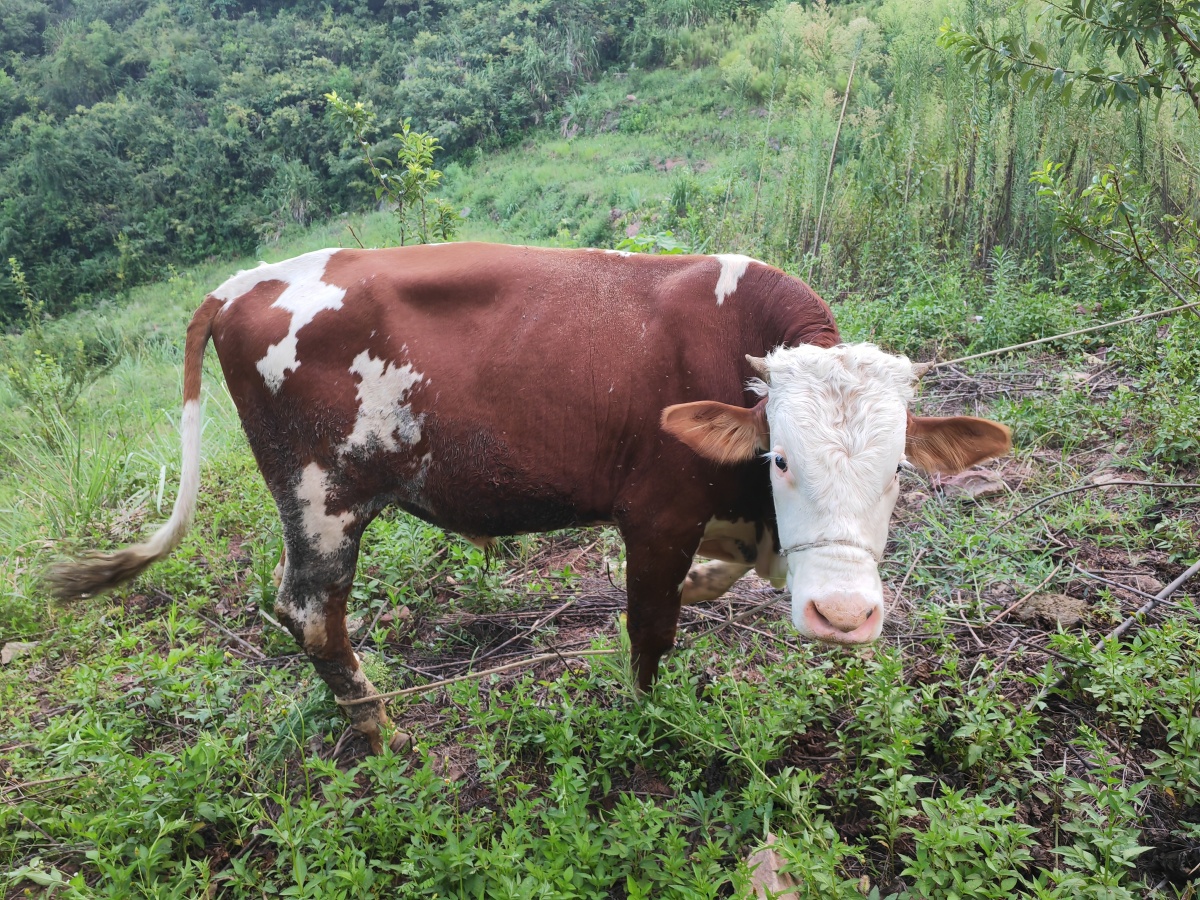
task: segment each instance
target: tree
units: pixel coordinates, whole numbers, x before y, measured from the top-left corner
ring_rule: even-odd
[[[441,149],[434,136],[411,130],[411,119],[405,118],[401,124],[401,131],[393,134],[400,144],[394,162],[374,149],[367,136],[376,115],[361,102],[350,102],[331,92],[325,95],[334,122],[348,133],[350,140],[359,145],[363,155],[363,161],[375,179],[374,195],[377,202],[386,197],[394,208],[399,225],[401,246],[405,244],[410,220],[423,244],[429,242],[431,235],[441,240],[451,240],[461,218],[445,200],[429,196],[441,181],[442,171],[433,168],[434,151]]]
[[[1200,0],[1068,0],[1048,5],[1041,16],[1048,42],[1028,39],[1023,17],[1002,34],[988,35],[982,26],[970,32],[945,20],[939,42],[957,52],[974,71],[994,83],[1014,85],[1021,91],[1055,93],[1069,103],[1077,86],[1090,104],[1140,104],[1154,97],[1160,104],[1171,95],[1186,96],[1200,120],[1200,86],[1197,82],[1200,51]],[[1184,304],[1200,297],[1200,231],[1194,209],[1172,214],[1155,207],[1153,190],[1129,163],[1105,165],[1082,190],[1075,186],[1062,162],[1048,161],[1031,174],[1042,198],[1050,201],[1061,233],[1089,252],[1102,257],[1118,274],[1147,273],[1169,294]],[[1196,166],[1179,146],[1175,150],[1192,171]]]
[[[1062,3],[1050,3],[1040,17],[1049,28],[1050,42],[1031,40],[1020,27],[990,37],[982,25],[970,32],[946,20],[942,27],[941,42],[958,52],[971,69],[993,82],[1016,82],[1021,90],[1058,91],[1068,101],[1078,86],[1093,104],[1138,103],[1151,97],[1162,100],[1168,93],[1185,93],[1200,116],[1200,94],[1195,67],[1200,58],[1200,0],[1068,0]],[[1123,65],[1105,65],[1115,60]]]

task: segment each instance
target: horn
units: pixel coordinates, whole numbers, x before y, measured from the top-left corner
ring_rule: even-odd
[[[912,367],[914,380],[919,380],[937,365],[933,362],[926,362],[924,363],[913,363]]]
[[[764,381],[770,383],[770,373],[764,357],[756,357],[746,353],[746,360],[757,375]]]

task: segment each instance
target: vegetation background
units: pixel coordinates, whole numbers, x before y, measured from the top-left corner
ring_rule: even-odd
[[[686,614],[685,639],[651,698],[633,701],[619,666],[576,662],[428,692],[395,712],[421,739],[412,757],[367,759],[344,744],[333,700],[270,621],[278,527],[213,359],[206,368],[205,474],[198,528],[173,558],[115,597],[64,609],[47,604],[36,573],[59,548],[125,544],[161,519],[175,490],[182,327],[204,292],[238,268],[323,246],[398,243],[403,229],[330,110],[327,93],[366,104],[375,154],[403,155],[403,121],[439,143],[437,208],[459,213],[458,237],[672,252],[746,252],[808,279],[832,304],[845,334],[923,359],[985,351],[1196,299],[1199,117],[1192,99],[1196,4],[1071,2],[1056,7],[967,0],[800,3],[667,0],[478,0],[301,4],[0,0],[0,324],[0,641],[23,648],[0,672],[0,862],[9,892],[68,896],[303,896],[718,897],[745,888],[745,856],[773,832],[808,897],[1192,897],[1200,852],[1200,626],[1187,588],[1125,643],[1092,644],[1197,557],[1200,523],[1194,488],[1200,444],[1200,316],[1185,314],[942,371],[924,390],[923,409],[985,413],[1013,425],[1018,450],[995,471],[1009,493],[961,503],[940,485],[907,482],[885,573],[897,611],[879,647],[856,655],[794,643],[772,593],[750,584],[725,605]],[[362,650],[376,685],[401,688],[467,670],[505,644],[519,653],[619,645],[620,592],[601,571],[619,567],[620,541],[608,531],[509,540],[498,571],[470,546],[398,514],[373,525],[355,592]],[[1030,597],[1049,598],[1031,619],[1001,613]],[[1183,23],[1182,49],[1168,53],[1167,22]],[[1025,514],[1023,507],[1058,490],[1087,486]],[[1154,249],[1145,260],[1120,251],[1141,237]],[[526,631],[566,601],[573,604],[545,628]]]

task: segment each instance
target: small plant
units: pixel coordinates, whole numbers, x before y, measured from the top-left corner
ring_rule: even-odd
[[[16,359],[5,368],[5,374],[17,395],[25,402],[26,408],[37,424],[39,436],[53,446],[57,438],[60,423],[67,420],[84,390],[116,365],[120,358],[119,351],[97,354],[88,353],[82,339],[59,341],[57,347],[43,328],[45,305],[31,290],[22,267],[16,258],[9,258],[10,276],[24,307],[24,334],[8,342],[9,353]]]
[[[361,102],[349,102],[332,92],[325,95],[332,119],[362,149],[363,161],[377,182],[373,192],[377,203],[385,198],[394,206],[400,232],[400,244],[404,245],[411,227],[421,243],[429,243],[432,237],[442,241],[451,240],[462,218],[446,201],[430,196],[442,180],[443,173],[433,167],[434,152],[442,148],[431,134],[412,130],[410,118],[403,119],[400,131],[393,134],[400,144],[395,161],[375,151],[367,137],[377,115]]]
[[[622,251],[668,255],[684,254],[692,252],[691,248],[685,243],[677,238],[672,231],[667,230],[653,234],[644,234],[640,232],[619,242],[615,249]]]
[[[1110,761],[1108,748],[1098,734],[1084,726],[1075,744],[1097,764],[1092,768],[1088,779],[1068,778],[1064,786],[1064,808],[1072,817],[1062,825],[1062,830],[1074,836],[1074,840],[1055,849],[1068,868],[1078,874],[1068,876],[1060,883],[1077,889],[1075,896],[1108,900],[1138,896],[1124,884],[1138,857],[1149,848],[1139,845],[1140,795],[1147,785],[1146,781],[1125,783],[1123,766]]]
[[[912,895],[918,897],[968,897],[980,900],[1006,900],[1016,895],[1017,886],[1023,883],[1022,871],[1031,860],[1030,839],[1037,828],[1016,822],[1014,806],[1006,804],[991,805],[983,797],[969,797],[959,791],[946,791],[941,797],[920,801],[929,822],[927,829],[908,828],[916,841],[916,850],[903,874],[912,878]]]

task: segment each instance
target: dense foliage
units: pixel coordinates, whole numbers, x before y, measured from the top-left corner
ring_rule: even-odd
[[[665,111],[626,96],[616,81],[600,91],[587,86],[594,76],[661,66],[695,89],[675,96],[713,124],[704,146],[674,148],[689,161],[642,204],[666,203],[656,228],[673,230],[696,249],[740,249],[801,270],[823,284],[887,285],[918,246],[986,263],[996,251],[1036,259],[1043,271],[1058,271],[1054,211],[1040,200],[1029,175],[1049,158],[1063,164],[1057,176],[1068,190],[1082,188],[1107,165],[1128,163],[1150,189],[1149,219],[1195,211],[1200,199],[1193,150],[1200,137],[1187,89],[1157,102],[1104,108],[1027,89],[1025,75],[987,83],[972,71],[980,62],[937,36],[946,19],[970,41],[1006,41],[1066,73],[1127,72],[1135,85],[1153,63],[1183,58],[1151,33],[1090,44],[1061,21],[995,0],[843,4],[665,0],[478,0],[277,5],[214,1],[209,5],[122,0],[50,5],[39,0],[4,0],[0,13],[0,259],[16,257],[47,311],[93,305],[99,297],[162,273],[166,264],[252,251],[289,230],[369,202],[369,178],[327,115],[327,92],[364,101],[374,112],[379,153],[395,155],[402,120],[440,142],[439,166],[475,176],[474,161],[543,122],[571,139],[618,130],[633,136],[662,131]],[[571,232],[575,242],[611,245],[625,236],[596,197],[585,229]],[[0,321],[19,318],[21,304],[14,283],[0,277]],[[1176,4],[1184,33],[1195,28],[1191,6]],[[507,208],[486,211],[501,224],[522,210]],[[445,187],[461,197],[469,188],[450,177]],[[712,166],[709,156],[730,152],[726,166]]]
[[[103,0],[75,3],[3,0],[0,14],[0,258],[18,257],[34,290],[51,311],[94,302],[95,295],[158,274],[166,261],[188,262],[218,254],[245,253],[289,227],[364,205],[359,163],[326,119],[325,93],[333,91],[368,102],[379,111],[378,136],[391,135],[408,116],[419,131],[428,131],[452,154],[509,141],[542,117],[580,81],[621,60],[654,59],[654,33],[673,22],[670,10],[646,17],[642,0],[452,0],[448,2],[277,3]],[[0,321],[20,309],[15,286],[0,279]]]

